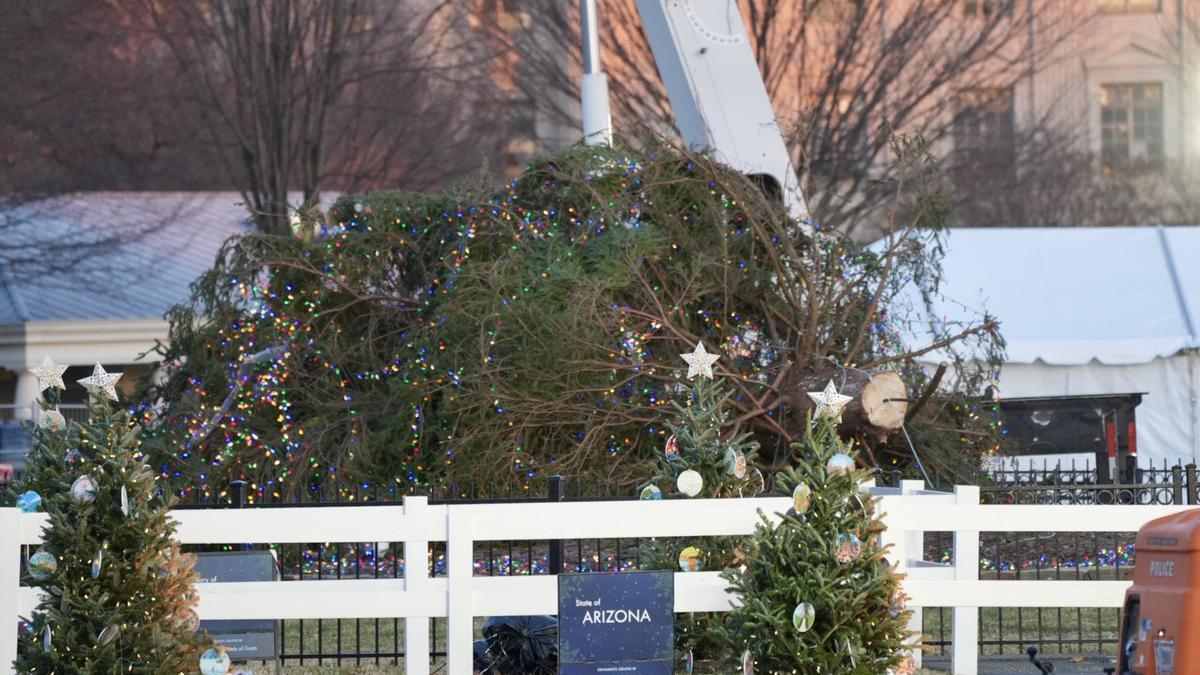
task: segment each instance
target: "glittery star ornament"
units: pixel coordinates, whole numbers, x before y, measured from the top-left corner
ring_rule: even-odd
[[[69,366],[55,364],[49,356],[44,356],[41,366],[30,369],[30,373],[34,375],[38,381],[39,391],[44,391],[49,388],[66,389],[62,376]]]
[[[713,364],[719,359],[719,355],[707,353],[702,342],[698,342],[693,352],[680,355],[688,365],[687,379],[693,379],[698,375],[709,379],[713,379]]]
[[[852,399],[852,397],[839,394],[831,379],[822,392],[808,392],[808,396],[813,400],[816,405],[815,418],[832,418],[836,423],[840,423],[843,410]]]
[[[114,385],[121,377],[123,373],[107,373],[101,365],[97,363],[94,368],[93,374],[85,378],[76,381],[86,388],[90,394],[97,396],[103,395],[109,399],[114,401],[118,400]]]

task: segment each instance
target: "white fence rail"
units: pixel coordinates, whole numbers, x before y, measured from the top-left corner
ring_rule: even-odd
[[[204,619],[280,619],[405,618],[405,671],[410,675],[430,673],[429,621],[437,616],[447,618],[447,669],[450,675],[471,674],[474,617],[490,615],[554,614],[557,610],[557,589],[554,576],[474,577],[475,541],[687,537],[749,534],[759,519],[758,512],[774,513],[788,509],[790,498],[459,505],[431,505],[422,497],[410,497],[398,506],[178,511],[179,537],[184,544],[355,542],[403,542],[405,561],[428,559],[430,542],[447,542],[446,576],[432,578],[429,565],[406,564],[403,578],[268,582],[213,583],[200,585],[198,613]],[[894,547],[889,560],[900,561],[911,606],[918,609],[913,626],[920,628],[920,607],[954,607],[952,661],[955,674],[977,673],[978,607],[1118,607],[1128,581],[979,580],[979,532],[1099,532],[1134,531],[1151,519],[1189,508],[1177,506],[1028,506],[980,505],[978,487],[959,486],[953,494],[922,491],[920,482],[906,481],[900,489],[873,488],[881,497],[886,541]],[[9,672],[16,652],[16,617],[29,615],[37,603],[36,589],[19,586],[21,546],[37,546],[47,516],[0,508],[0,627],[0,672]],[[729,610],[732,600],[717,572],[676,573],[676,612]],[[954,531],[954,566],[921,561],[923,534],[929,531]]]

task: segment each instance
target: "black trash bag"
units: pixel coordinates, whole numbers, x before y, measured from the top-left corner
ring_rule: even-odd
[[[473,664],[473,670],[480,673],[488,672],[492,665],[492,658],[488,651],[489,646],[486,640],[481,639],[473,642],[473,649],[474,655]]]
[[[485,620],[483,627],[483,635],[488,647],[487,652],[491,659],[491,669],[483,672],[498,675],[556,675],[558,654],[557,621],[554,616],[513,616],[509,617],[491,617]]]

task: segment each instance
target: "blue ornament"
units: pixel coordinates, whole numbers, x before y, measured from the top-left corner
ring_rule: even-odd
[[[18,496],[16,500],[16,506],[22,513],[34,513],[39,509],[43,501],[41,496],[36,491],[27,491]]]
[[[37,581],[43,581],[53,575],[57,570],[57,558],[52,554],[44,550],[40,550],[29,557],[27,564],[27,568],[31,577]]]
[[[229,671],[231,664],[230,658],[223,652],[215,648],[211,648],[202,654],[199,660],[199,668],[202,675],[225,675]]]
[[[661,491],[656,485],[648,485],[640,492],[640,500],[662,500],[662,495]]]

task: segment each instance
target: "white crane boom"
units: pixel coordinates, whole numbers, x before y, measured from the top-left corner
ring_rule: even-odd
[[[660,75],[666,87],[677,121],[677,127],[685,143],[693,147],[711,149],[719,160],[759,180],[769,189],[778,189],[791,216],[802,220],[808,217],[808,210],[775,115],[755,59],[736,0],[638,0],[638,6]]]

